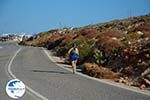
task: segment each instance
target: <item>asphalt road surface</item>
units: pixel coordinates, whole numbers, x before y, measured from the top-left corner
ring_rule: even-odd
[[[77,75],[75,75],[68,71],[58,66],[47,57],[42,48],[32,47],[19,46],[13,43],[0,43],[0,96],[0,100],[14,100],[7,96],[5,89],[6,84],[10,79],[17,78],[23,81],[25,84],[27,88],[26,89],[25,95],[21,98],[18,100],[150,100],[150,96],[121,88],[113,86],[93,80]]]

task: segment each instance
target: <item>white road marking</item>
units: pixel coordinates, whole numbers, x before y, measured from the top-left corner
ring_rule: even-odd
[[[150,96],[150,92],[148,91],[143,91],[139,89],[138,91],[137,88],[132,87],[123,85],[122,84],[118,84],[114,82],[115,83],[113,83],[109,81],[102,80],[92,77],[89,76],[78,72],[76,72],[76,74],[87,78],[93,80],[106,84],[117,87],[132,91],[138,93],[139,93]],[[56,61],[52,58],[47,50],[44,50],[45,53],[51,61],[55,62]],[[72,69],[66,68],[62,66],[59,66],[61,65],[56,63],[56,65],[57,65],[62,68],[71,72],[72,72]]]
[[[8,74],[13,78],[18,79],[11,71],[11,66],[13,61],[17,55],[21,50],[23,48],[19,48],[15,53],[13,57],[11,59],[9,63],[7,69],[8,67]],[[39,93],[32,89],[28,86],[26,84],[26,89],[30,92],[34,94],[36,96],[43,100],[49,100],[49,99],[43,96]]]
[[[0,50],[1,49],[4,47],[0,46]]]

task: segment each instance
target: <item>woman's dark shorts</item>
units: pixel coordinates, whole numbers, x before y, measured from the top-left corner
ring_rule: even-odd
[[[80,57],[76,54],[71,54],[70,57],[70,61],[73,61],[78,59]]]

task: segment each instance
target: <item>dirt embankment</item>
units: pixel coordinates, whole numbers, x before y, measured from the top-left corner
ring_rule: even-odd
[[[81,65],[83,69],[83,73],[87,74],[94,77],[100,78],[115,79],[115,81],[127,84],[128,85],[137,86],[141,88],[144,88],[149,89],[150,87],[150,14],[146,15],[122,20],[117,20],[105,23],[98,24],[94,25],[91,25],[79,28],[68,28],[52,30],[45,32],[39,33],[37,37],[35,39],[31,38],[22,42],[21,44],[28,45],[45,47],[49,49],[55,50],[57,55],[60,56],[64,57],[69,48],[71,47],[73,43],[76,43],[78,47],[80,53],[80,57],[78,63],[79,64]],[[68,59],[66,59],[66,62],[68,62]]]

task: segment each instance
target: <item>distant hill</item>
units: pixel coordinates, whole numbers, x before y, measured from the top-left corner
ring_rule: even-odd
[[[101,78],[115,78],[120,77],[116,80],[119,82],[124,83],[128,85],[138,86],[142,88],[150,88],[150,67],[149,69],[150,63],[150,14],[145,15],[121,20],[114,20],[109,22],[96,24],[94,25],[88,25],[83,27],[77,28],[70,28],[56,29],[45,32],[43,32],[39,33],[37,37],[33,39],[34,38],[31,38],[27,40],[20,43],[20,44],[46,47],[46,48],[54,50],[58,56],[65,56],[66,53],[73,43],[76,43],[79,49],[80,53],[79,64],[82,68],[83,73],[87,74],[94,77]],[[87,62],[89,63],[84,63]]]

